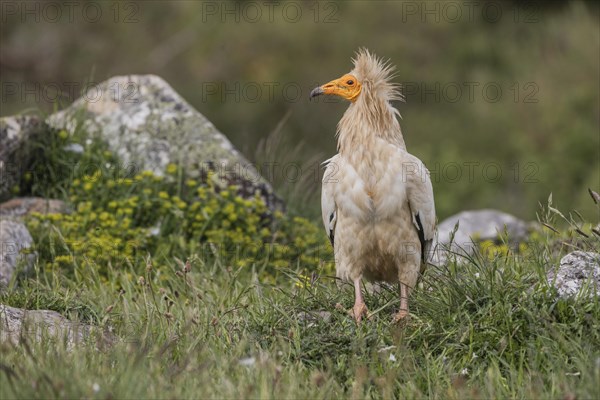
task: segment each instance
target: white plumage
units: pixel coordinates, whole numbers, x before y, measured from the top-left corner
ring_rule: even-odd
[[[365,50],[360,50],[355,58],[353,71],[312,91],[311,97],[322,94],[338,95],[352,102],[340,121],[337,130],[339,153],[327,161],[322,186],[322,215],[325,228],[334,248],[337,277],[354,282],[355,294],[354,316],[358,322],[367,312],[360,286],[361,277],[374,281],[399,282],[401,302],[395,321],[408,316],[408,297],[426,263],[429,247],[435,231],[435,212],[433,192],[428,170],[420,160],[407,152],[397,118],[399,114],[390,102],[401,98],[398,87],[390,81],[392,68]]]

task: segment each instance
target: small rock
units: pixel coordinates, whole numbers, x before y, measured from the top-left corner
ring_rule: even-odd
[[[15,198],[0,204],[0,217],[9,217],[18,218],[35,212],[43,214],[50,214],[59,213],[63,214],[71,212],[68,207],[62,200],[46,199],[38,197],[24,197],[22,198]]]
[[[25,310],[0,304],[0,342],[15,345],[19,345],[23,339],[33,340],[37,342],[44,340],[66,340],[67,348],[71,348],[76,344],[82,343],[98,330],[90,325],[71,321],[54,311],[46,310]],[[97,344],[108,345],[113,343],[117,340],[114,335],[104,332],[101,337],[102,341]]]
[[[35,254],[23,254],[22,251],[31,247],[33,243],[33,240],[25,225],[20,222],[8,219],[4,219],[0,218],[0,290],[8,286],[11,279],[18,266],[23,266],[24,272],[28,272],[32,267],[35,259]]]
[[[511,243],[515,244],[525,240],[529,232],[529,224],[509,214],[495,210],[486,209],[478,210],[464,211],[447,218],[438,225],[437,240],[433,247],[432,263],[436,265],[444,264],[452,252],[468,255],[472,254],[477,247],[477,243],[489,240],[496,242],[505,230]],[[458,227],[451,244],[452,234],[458,222]]]
[[[317,320],[321,320],[326,323],[330,323],[332,316],[331,312],[325,311],[314,311],[312,312],[302,312],[298,313],[297,317],[299,321],[304,322],[316,322]]]
[[[556,288],[560,297],[566,298],[577,295],[586,284],[592,285],[591,289],[592,295],[600,296],[600,254],[592,252],[575,251],[566,255],[561,259],[559,267],[554,271],[550,271],[547,276],[548,283]]]

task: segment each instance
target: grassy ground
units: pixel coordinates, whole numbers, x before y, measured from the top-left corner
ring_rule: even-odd
[[[109,166],[119,162],[99,143],[86,144],[84,154],[65,153],[64,145],[86,142],[85,137],[50,131],[33,150],[39,152],[20,189],[28,193],[62,198],[73,205],[71,215],[32,216],[26,221],[36,242],[37,259],[34,272],[0,296],[0,303],[30,309],[52,309],[72,319],[98,326],[119,338],[112,346],[91,340],[70,350],[60,341],[26,341],[16,348],[0,343],[0,398],[429,398],[596,398],[600,384],[600,301],[585,296],[560,300],[546,281],[546,273],[565,254],[575,249],[599,251],[599,243],[589,224],[574,221],[562,236],[548,230],[537,234],[528,247],[515,255],[504,246],[492,245],[488,254],[429,269],[411,299],[411,318],[402,326],[390,323],[399,301],[394,288],[365,296],[373,317],[359,326],[344,312],[354,303],[352,289],[331,279],[331,253],[323,233],[308,220],[290,215],[272,216],[268,225],[255,219],[266,212],[256,201],[242,201],[229,190],[215,190],[211,184],[189,181],[177,166],[169,166],[167,176],[161,179],[145,172],[125,177],[81,167],[92,165]],[[540,218],[553,226],[558,211],[548,208]],[[215,241],[228,249],[199,245],[199,241]],[[238,243],[245,243],[253,251],[239,251]],[[579,227],[588,237],[573,233]]]
[[[394,290],[366,296],[373,317],[358,327],[337,304],[349,309],[354,298],[348,287],[337,287],[330,278],[315,275],[309,282],[289,271],[288,284],[264,285],[248,270],[233,271],[222,265],[193,263],[190,273],[176,268],[160,277],[150,264],[142,276],[131,279],[134,270],[109,270],[106,284],[91,270],[72,278],[46,273],[1,297],[2,303],[31,308],[52,308],[72,318],[110,328],[122,339],[112,346],[81,345],[68,352],[61,343],[29,343],[16,348],[3,345],[0,369],[0,398],[187,398],[329,398],[333,397],[374,398],[596,398],[600,384],[600,303],[583,298],[557,301],[544,279],[547,264],[556,264],[545,245],[529,251],[529,257],[475,258],[460,266],[453,265],[430,269],[413,297],[411,318],[403,327],[391,324],[391,315],[399,303]],[[331,319],[319,317],[318,311],[331,311]]]

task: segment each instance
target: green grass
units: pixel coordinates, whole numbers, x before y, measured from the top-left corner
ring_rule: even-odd
[[[92,324],[119,338],[113,345],[91,339],[70,349],[61,341],[25,339],[18,347],[0,343],[0,398],[440,398],[597,398],[600,381],[600,302],[584,293],[575,298],[558,300],[545,275],[566,253],[575,249],[599,251],[599,240],[577,214],[564,216],[550,204],[539,215],[549,226],[566,226],[560,236],[549,229],[536,233],[531,242],[516,255],[501,243],[486,245],[484,254],[428,269],[411,299],[411,318],[402,326],[390,322],[400,303],[395,287],[365,296],[373,317],[357,326],[345,311],[353,305],[353,290],[331,278],[331,255],[325,236],[311,221],[289,214],[256,220],[266,210],[254,200],[246,204],[227,190],[214,190],[204,182],[189,183],[176,165],[163,180],[145,172],[127,178],[92,174],[77,175],[80,165],[118,163],[101,143],[91,143],[82,155],[61,154],[62,145],[83,140],[82,131],[70,137],[61,131],[43,137],[50,143],[32,147],[39,152],[32,175],[21,184],[22,194],[49,195],[65,199],[73,208],[71,216],[33,215],[27,221],[37,247],[34,272],[13,283],[0,297],[0,304],[31,309],[52,309],[73,320]],[[250,254],[242,246],[216,251],[201,241],[210,240],[209,231],[226,243],[258,247],[260,251]],[[112,244],[136,240],[134,247],[114,248]],[[161,229],[151,237],[147,236],[160,221]],[[100,240],[101,246],[79,246]],[[323,310],[331,313],[329,318],[318,317]],[[203,222],[196,232],[192,221]]]
[[[97,348],[92,341],[67,352],[62,344],[29,342],[19,347],[2,346],[0,393],[2,398],[90,397],[95,398],[329,398],[333,397],[414,398],[562,398],[573,394],[582,399],[597,397],[600,378],[600,302],[584,297],[557,301],[553,290],[545,283],[546,262],[534,260],[546,250],[542,245],[525,260],[511,255],[490,260],[478,257],[463,264],[430,269],[412,299],[412,317],[403,327],[391,323],[392,312],[399,306],[395,290],[367,295],[367,302],[374,315],[358,327],[336,304],[349,308],[354,300],[349,286],[337,287],[333,279],[316,275],[310,284],[298,284],[302,279],[289,270],[288,284],[266,285],[245,269],[233,271],[216,263],[212,266],[193,263],[190,273],[182,273],[177,266],[160,278],[152,267],[147,268],[143,280],[130,274],[134,271],[109,270],[110,281],[102,283],[93,272],[71,279],[55,273],[37,281],[27,281],[0,298],[1,303],[54,309],[66,315],[111,329],[121,340],[114,345]],[[331,320],[303,317],[327,310],[332,313]],[[242,360],[253,360],[253,365],[243,365]]]

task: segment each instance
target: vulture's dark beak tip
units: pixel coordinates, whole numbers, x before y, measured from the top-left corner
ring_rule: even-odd
[[[322,88],[320,87],[316,87],[318,88],[313,89],[310,94],[309,99],[310,100],[315,97],[323,94],[324,92]]]

